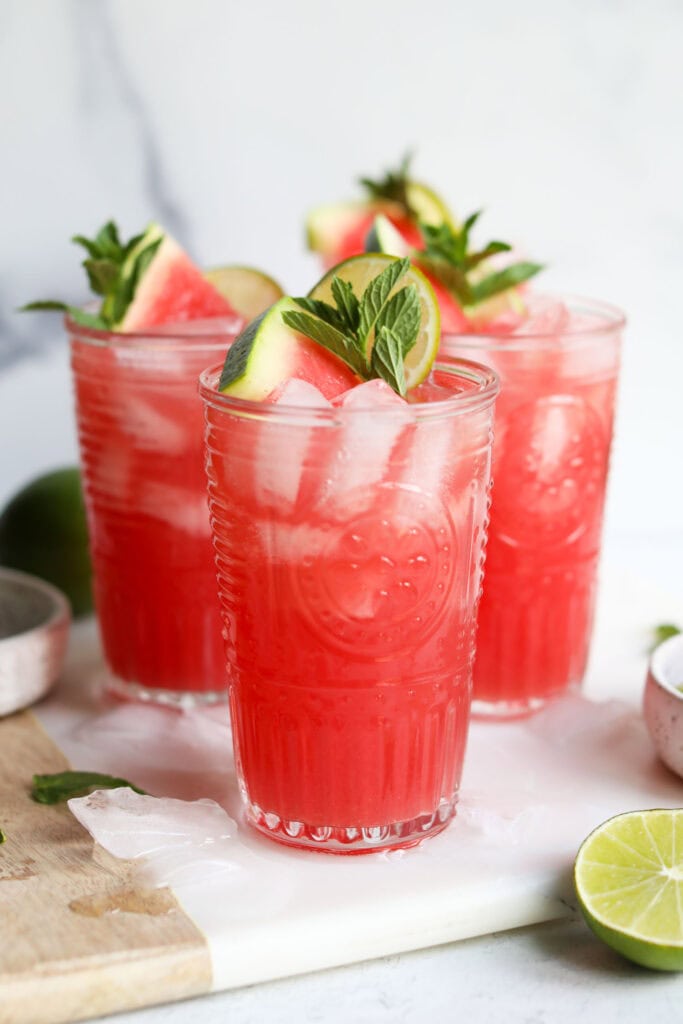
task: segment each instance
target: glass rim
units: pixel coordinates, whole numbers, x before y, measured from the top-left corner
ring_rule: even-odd
[[[366,406],[349,409],[337,406],[323,407],[290,406],[240,398],[218,392],[216,386],[223,364],[218,364],[207,368],[199,375],[199,393],[205,404],[223,412],[230,413],[243,418],[275,420],[280,419],[286,422],[301,421],[323,423],[334,425],[355,415],[377,415],[389,418],[396,415],[398,407],[378,407],[371,403]],[[455,393],[451,397],[434,401],[406,404],[417,419],[438,419],[486,408],[493,403],[500,390],[500,380],[497,371],[485,365],[465,358],[451,356],[442,352],[435,362],[433,369],[453,373],[476,383],[475,387],[465,391]]]
[[[234,339],[245,325],[245,319],[237,314],[192,321],[128,332],[86,326],[78,323],[66,312],[63,321],[69,337],[97,347],[102,347],[157,351],[168,349],[179,351],[203,348],[210,351],[224,351],[227,339]],[[188,325],[201,324],[202,330],[188,331]],[[87,312],[97,308],[96,302],[82,307]]]
[[[518,335],[513,332],[508,334],[498,334],[482,332],[442,332],[442,342],[466,346],[474,349],[518,351],[526,349],[530,346],[552,349],[566,348],[584,343],[591,339],[605,336],[620,332],[625,327],[627,320],[626,314],[617,306],[607,302],[581,295],[538,292],[540,296],[556,300],[575,310],[595,315],[602,319],[601,323],[590,325],[581,325],[557,331],[538,331]]]

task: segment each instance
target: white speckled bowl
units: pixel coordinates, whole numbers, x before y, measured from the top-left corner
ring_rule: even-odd
[[[666,765],[683,778],[683,690],[678,688],[683,686],[683,633],[669,639],[658,646],[652,655],[644,692],[643,709],[646,725],[659,755]]]
[[[71,616],[68,600],[57,588],[29,574],[0,567],[0,716],[4,716],[29,705],[44,696],[52,687],[59,675],[63,664]]]

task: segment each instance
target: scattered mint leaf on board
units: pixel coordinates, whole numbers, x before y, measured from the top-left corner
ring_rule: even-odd
[[[31,796],[35,802],[50,805],[66,801],[74,797],[86,795],[96,789],[108,789],[124,787],[128,787],[136,792],[144,795],[145,791],[137,787],[127,780],[96,772],[78,771],[65,771],[60,773],[52,774],[34,775]]]
[[[331,289],[336,306],[308,298],[293,299],[302,311],[289,310],[282,313],[282,319],[287,326],[324,347],[341,359],[363,380],[382,378],[402,397],[407,392],[403,360],[416,343],[420,327],[421,311],[417,289],[412,284],[393,291],[411,267],[409,259],[396,259],[370,281],[360,297],[355,295],[352,285],[336,276],[332,278]],[[369,342],[374,329],[375,335],[371,352]]]
[[[6,842],[7,837],[6,836],[6,835],[2,829],[0,829],[0,845]]]
[[[141,234],[135,235],[125,243],[120,240],[118,229],[114,221],[108,221],[97,233],[93,240],[81,235],[73,236],[72,241],[84,249],[87,255],[83,263],[91,290],[102,299],[99,313],[93,314],[55,300],[43,300],[26,304],[20,311],[49,311],[60,310],[68,313],[75,322],[83,326],[103,330],[115,330],[123,321],[141,280],[163,241],[164,235],[160,227],[153,223]]]

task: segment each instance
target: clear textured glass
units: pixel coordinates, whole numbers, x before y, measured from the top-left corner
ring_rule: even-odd
[[[473,699],[473,714],[501,718],[528,714],[581,683],[585,671],[592,627],[603,512],[624,317],[617,309],[591,300],[538,297],[536,314],[519,332],[504,336],[444,335],[441,348],[450,355],[477,359],[495,368],[501,379],[501,394],[496,404],[492,502],[484,592],[479,612]]]
[[[228,699],[203,464],[203,412],[196,385],[200,371],[223,354],[241,325],[237,320],[210,320],[142,334],[111,333],[83,328],[67,318],[66,325],[70,339],[80,450],[94,574],[95,599],[111,690],[121,696],[174,704],[209,703]]]
[[[446,358],[418,393],[420,404],[312,409],[236,400],[216,392],[217,371],[204,373],[200,388],[206,407],[209,492],[226,644],[236,765],[249,820],[258,830],[288,845],[351,853],[411,845],[444,828],[454,814],[468,728],[476,607],[480,592],[489,493],[491,421],[498,380],[487,368]]]

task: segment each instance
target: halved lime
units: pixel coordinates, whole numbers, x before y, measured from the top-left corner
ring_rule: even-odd
[[[575,887],[582,912],[595,934],[628,959],[652,969],[676,971],[683,970],[683,809],[657,809],[626,813],[608,820],[591,833],[580,848],[575,864]]]
[[[232,265],[210,269],[204,272],[205,278],[226,298],[236,311],[250,321],[262,313],[284,295],[283,289],[274,279],[259,269],[247,266]]]
[[[69,598],[75,617],[92,612],[91,569],[85,511],[79,469],[70,466],[38,477],[13,496],[0,515],[0,565],[21,570],[36,575],[61,589]]]
[[[421,307],[421,321],[416,343],[407,356],[404,363],[406,386],[408,390],[421,383],[429,374],[438,350],[440,339],[440,313],[438,303],[431,285],[425,276],[415,266],[411,266],[406,274],[399,281],[394,288],[394,292],[409,284],[416,287]],[[386,254],[375,253],[354,256],[333,267],[314,287],[309,294],[310,298],[332,302],[332,280],[336,276],[351,284],[356,295],[360,297],[369,283],[383,271],[396,257]],[[372,331],[368,340],[370,350],[375,340]]]

